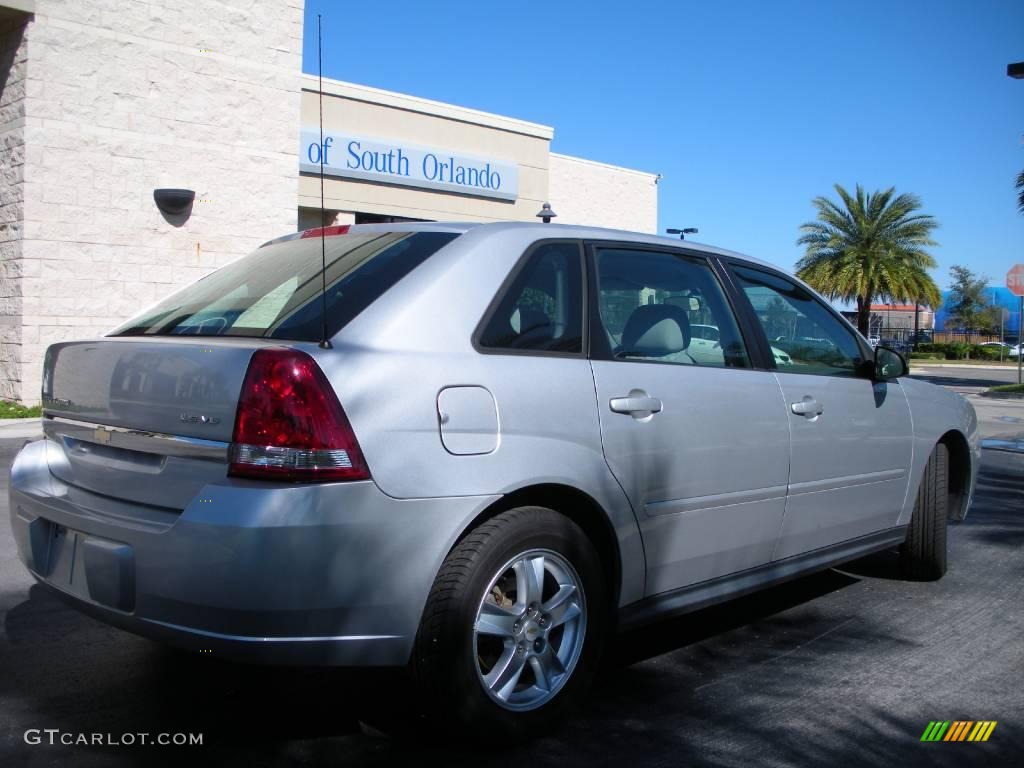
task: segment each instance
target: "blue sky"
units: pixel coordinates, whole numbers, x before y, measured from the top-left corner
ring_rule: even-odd
[[[1007,267],[1024,260],[1024,217],[1016,211],[1013,181],[1024,166],[1024,81],[1006,77],[1006,63],[1024,60],[1024,2],[1013,0],[817,2],[621,2],[566,0],[336,3],[306,0],[304,71],[316,73],[316,13],[324,14],[324,75],[555,126],[552,151],[664,174],[659,193],[659,227],[698,226],[700,241],[745,252],[791,269],[798,256],[798,225],[814,217],[811,198],[832,192],[832,183],[914,192],[939,221],[936,281],[945,288],[951,264],[965,264],[1001,283]]]

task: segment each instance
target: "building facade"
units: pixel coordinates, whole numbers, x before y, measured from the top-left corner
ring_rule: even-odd
[[[987,305],[995,309],[994,315],[1001,319],[1001,327],[993,330],[1001,330],[1004,336],[1016,343],[1020,336],[1021,328],[1021,320],[1020,299],[1005,286],[997,285],[986,287],[983,292]],[[954,298],[951,291],[943,291],[943,305],[939,308],[936,318],[936,330],[954,332],[962,329],[958,323],[950,316],[949,307]]]
[[[339,81],[323,81],[324,141],[320,139],[318,80],[301,73],[303,0],[278,0],[234,6],[209,0],[69,3],[61,0],[0,0],[0,399],[38,403],[43,353],[51,342],[99,336],[153,302],[281,234],[321,223],[319,164],[324,158],[324,199],[331,224],[412,219],[482,221],[532,218],[548,200],[561,221],[654,232],[657,218],[657,175],[551,153],[552,127]],[[196,193],[191,207],[179,215],[160,212],[154,201],[154,189],[183,187]]]
[[[534,220],[544,202],[550,202],[559,223],[588,224],[646,232],[657,231],[657,175],[552,153],[550,149],[554,128],[417,97],[329,79],[322,80],[323,139],[319,130],[321,95],[318,77],[303,74],[299,154],[299,229],[320,225],[320,159],[324,159],[324,203],[330,224],[373,223],[392,220],[447,220],[470,221]]]
[[[929,331],[935,328],[935,312],[925,305],[901,304],[872,304],[870,308],[871,313],[869,322],[870,334],[875,335],[895,330],[906,331],[920,330]],[[841,313],[856,326],[857,320],[857,311],[845,311]]]

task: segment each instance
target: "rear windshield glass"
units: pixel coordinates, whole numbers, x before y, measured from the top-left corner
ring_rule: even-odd
[[[115,336],[154,335],[243,336],[315,341],[321,337],[321,238],[307,237],[272,243],[182,289],[112,332]],[[326,238],[327,322],[328,336],[336,333],[399,280],[458,235],[440,232],[398,232],[339,235]]]

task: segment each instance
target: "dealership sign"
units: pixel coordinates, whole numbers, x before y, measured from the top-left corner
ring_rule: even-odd
[[[517,166],[493,160],[469,156],[442,149],[425,148],[405,143],[333,133],[325,134],[321,145],[319,129],[302,129],[300,143],[300,172],[319,173],[322,159],[324,175],[417,187],[506,200],[515,200],[517,196]]]

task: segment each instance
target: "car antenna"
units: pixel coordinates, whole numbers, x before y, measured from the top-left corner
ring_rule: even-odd
[[[321,276],[322,280],[321,303],[321,339],[318,346],[323,349],[330,349],[332,346],[328,338],[327,323],[326,278],[326,214],[324,192],[324,153],[323,118],[322,53],[321,15],[317,14],[318,55],[318,68],[319,86],[318,90],[319,102],[319,137],[320,145],[319,149],[321,214],[321,256],[322,263]]]

